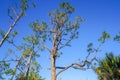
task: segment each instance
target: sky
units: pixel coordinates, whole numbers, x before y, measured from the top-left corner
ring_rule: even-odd
[[[65,47],[62,51],[63,53],[59,59],[58,57],[57,64],[58,65],[65,66],[77,61],[80,59],[80,60],[84,60],[85,56],[86,58],[87,53],[86,51],[88,43],[92,42],[96,48],[99,44],[98,39],[103,31],[107,31],[111,36],[112,38],[105,43],[101,48],[101,52],[98,53],[97,58],[100,59],[104,58],[105,57],[105,53],[108,52],[108,53],[112,51],[115,55],[120,55],[120,49],[119,51],[120,44],[116,43],[118,42],[113,41],[113,37],[120,32],[120,1],[118,0],[38,0],[36,4],[36,8],[31,8],[27,10],[25,17],[22,18],[15,27],[14,30],[17,30],[19,33],[16,38],[15,43],[20,44],[21,44],[22,38],[23,37],[27,35],[31,34],[31,29],[28,27],[29,23],[37,19],[38,19],[41,21],[43,20],[50,24],[50,21],[48,16],[48,12],[53,11],[51,10],[57,9],[59,4],[64,1],[66,2],[70,2],[70,3],[73,7],[74,5],[75,11],[70,17],[72,19],[74,19],[75,16],[79,15],[85,19],[86,19],[86,21],[82,23],[81,22],[79,33],[80,31],[79,38],[77,39],[72,41],[71,43],[72,47]],[[94,71],[90,69],[85,71],[79,70],[69,69],[60,75],[58,78],[60,78],[63,80],[97,80],[97,76],[94,72]],[[0,29],[7,31],[9,27],[10,23],[9,19],[7,15],[7,8],[14,2],[12,1],[17,2],[17,0],[0,0]],[[50,62],[48,59],[50,56],[48,52],[46,51],[42,52],[40,52],[41,57],[37,60],[40,62],[41,66],[40,75],[41,75],[47,79],[45,80],[50,80],[50,70],[47,69],[50,68]],[[0,48],[0,58],[3,58],[7,52],[8,47],[9,48],[11,48],[13,47],[6,42]],[[1,36],[0,39],[1,41]]]

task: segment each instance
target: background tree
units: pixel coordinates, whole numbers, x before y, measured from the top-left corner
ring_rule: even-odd
[[[32,0],[20,0],[20,1],[19,0],[17,5],[11,6],[8,8],[8,16],[11,21],[8,31],[4,35],[2,35],[2,39],[0,40],[0,48],[6,39],[12,31],[12,30],[23,16],[25,15],[26,10],[28,9],[29,7],[31,7],[32,4],[33,7],[35,7],[35,3],[34,2],[32,2]],[[19,5],[20,4],[20,5]],[[18,5],[19,5],[19,6]]]
[[[33,80],[34,77],[34,80],[38,79],[36,80],[41,79],[41,80],[43,79],[39,76],[40,66],[36,60],[36,58],[40,57],[39,56],[38,52],[41,50],[43,50],[42,46],[41,48],[41,43],[39,42],[41,38],[42,37],[37,37],[39,36],[35,33],[36,34],[30,34],[32,35],[23,38],[24,42],[19,46],[18,46],[14,43],[15,39],[14,41],[16,34],[17,36],[17,32],[15,31],[16,32],[12,32],[14,33],[9,35],[11,36],[5,40],[7,41],[17,49],[17,51],[12,50],[14,49],[9,49],[9,53],[10,53],[14,54],[14,55],[15,57],[15,58],[8,60],[9,58],[8,59],[6,58],[1,61],[1,70],[3,70],[1,74],[11,75],[11,76],[10,80],[13,80],[15,75],[17,78],[15,79],[19,79],[21,80],[21,78],[27,80]],[[12,67],[13,63],[15,64],[16,62],[16,64],[15,68]],[[16,53],[20,53],[19,57],[18,55],[15,55]]]
[[[105,58],[99,61],[99,67],[95,68],[95,71],[98,75],[99,80],[120,80],[120,56],[114,56],[113,53],[108,53],[110,54],[107,53]]]
[[[25,11],[30,7],[31,7],[31,4],[34,8],[35,6],[35,4],[31,1],[33,0],[19,0],[21,1],[17,3],[17,5],[12,6],[14,7],[9,7],[8,11],[8,15],[10,19],[11,22],[13,22],[10,26],[7,32],[5,33],[2,29],[0,32],[1,38],[2,38],[0,42],[0,45],[1,47],[4,42],[5,41],[6,41],[10,44],[14,46],[17,50],[18,51],[14,51],[14,49],[9,49],[8,52],[14,54],[15,57],[16,58],[11,59],[7,58],[3,58],[2,62],[1,60],[0,63],[0,78],[3,79],[5,79],[1,76],[4,75],[4,74],[8,76],[8,75],[10,76],[11,74],[11,76],[10,80],[16,79],[14,77],[15,75],[17,80],[18,79],[23,80],[21,79],[23,76],[19,75],[21,74],[24,75],[24,80],[25,79],[28,80],[30,80],[28,79],[33,80],[34,77],[34,80],[38,80],[38,79],[42,80],[41,76],[39,76],[39,72],[40,66],[37,62],[35,58],[40,56],[36,53],[39,52],[36,50],[40,49],[40,47],[36,49],[34,48],[38,47],[39,41],[39,37],[38,39],[36,35],[31,35],[27,37],[23,38],[25,39],[23,40],[27,42],[22,43],[21,46],[15,44],[14,42],[15,40],[14,41],[15,36],[19,33],[18,32],[13,30],[14,27],[19,20],[20,19],[25,15]],[[16,62],[16,64],[15,68],[12,67],[13,63],[15,64]],[[21,54],[17,55],[14,53],[19,53]],[[34,73],[31,73],[32,72]]]

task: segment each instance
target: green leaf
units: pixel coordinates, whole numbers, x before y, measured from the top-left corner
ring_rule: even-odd
[[[103,43],[110,38],[110,35],[106,32],[105,31],[101,34],[103,35],[97,40],[100,41],[102,43]]]
[[[15,31],[12,33],[12,37],[15,37],[18,33],[19,32]]]
[[[28,42],[31,42],[30,36],[26,36],[28,37],[26,37],[22,39]]]
[[[35,7],[36,7],[35,3],[33,1],[32,6]]]
[[[13,74],[13,70],[11,69],[9,69],[5,71],[5,73],[6,75]]]
[[[20,46],[18,47],[20,51],[21,50],[23,49],[23,46]]]
[[[80,16],[76,16],[76,19],[81,19],[81,17]]]
[[[5,36],[5,32],[2,30],[0,30],[0,34],[3,38]]]
[[[24,51],[23,50],[23,55],[27,55],[30,54],[31,50],[29,49]]]
[[[65,2],[61,3],[59,6],[60,8],[64,8],[65,4]]]
[[[27,1],[28,0],[20,0],[22,4],[25,4]]]
[[[27,10],[25,9],[29,8],[28,1],[26,0],[20,0],[21,4],[21,9],[23,10]]]
[[[120,33],[114,37],[114,40],[120,42]]]
[[[88,49],[89,48],[93,46],[93,43],[89,43],[88,45]]]

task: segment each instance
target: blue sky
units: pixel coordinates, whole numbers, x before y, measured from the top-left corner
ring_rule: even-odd
[[[65,66],[77,61],[79,59],[83,60],[87,54],[86,50],[87,46],[88,43],[93,42],[95,45],[96,48],[99,44],[97,41],[103,31],[106,31],[111,34],[112,38],[119,32],[120,32],[120,1],[118,0],[50,0],[39,0],[36,5],[36,8],[31,8],[27,10],[26,15],[25,17],[21,19],[17,25],[18,26],[15,26],[14,30],[18,30],[19,33],[17,37],[15,42],[18,44],[20,44],[21,40],[22,37],[31,33],[31,31],[28,27],[28,24],[33,21],[37,19],[46,21],[49,25],[50,21],[48,16],[48,12],[58,8],[58,6],[62,1],[66,1],[70,2],[73,7],[74,5],[75,11],[71,16],[71,20],[72,19],[77,15],[79,15],[86,19],[86,22],[82,23],[81,23],[80,27],[81,26],[80,30],[79,39],[72,41],[72,47],[67,47],[62,50],[63,51],[63,55],[57,60],[57,65],[60,65]],[[91,70],[89,70],[83,71],[79,70],[70,69],[68,70],[59,76],[59,78],[62,78],[62,80],[97,80],[97,75]],[[8,6],[12,4],[12,1],[8,0],[0,0],[0,29],[7,31],[9,27],[9,20],[7,14],[6,15]],[[48,59],[50,56],[48,52],[46,51],[44,52],[40,52],[41,56],[40,59],[38,59],[40,63],[42,68],[40,72],[41,75],[47,79],[45,80],[50,80],[50,71],[47,69],[50,68],[50,62]],[[119,51],[120,44],[117,44],[119,43],[113,41],[113,39],[110,39],[109,41],[104,44],[101,48],[102,51],[99,53],[97,57],[100,59],[101,58],[103,58],[106,52],[114,52],[115,55],[119,55],[120,53],[120,49]],[[1,47],[0,48],[0,58],[3,58],[5,53],[7,53],[7,48],[11,47],[12,46],[6,43]]]

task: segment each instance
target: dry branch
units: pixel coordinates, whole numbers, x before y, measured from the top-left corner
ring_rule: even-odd
[[[96,60],[96,57],[99,50],[102,45],[102,42],[95,51],[96,51],[92,59],[90,60],[88,60],[88,59],[90,55],[90,53],[88,53],[88,54],[83,62],[84,63],[78,63],[76,62],[69,65],[65,67],[56,67],[56,69],[63,69],[59,71],[56,76],[57,76],[61,73],[65,71],[70,68],[78,69],[82,69],[85,65],[86,66],[87,63],[92,64],[93,61]]]

